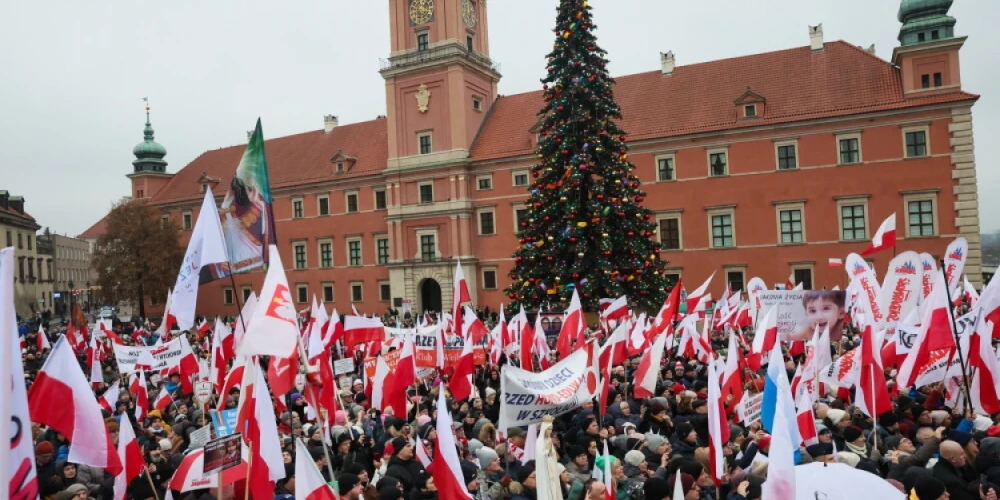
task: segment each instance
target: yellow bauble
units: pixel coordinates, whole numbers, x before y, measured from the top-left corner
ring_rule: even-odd
[[[587,227],[587,222],[578,222],[577,225],[578,227],[583,228]]]

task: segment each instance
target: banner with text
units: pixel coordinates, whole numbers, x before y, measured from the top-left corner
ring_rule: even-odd
[[[141,355],[145,352],[150,354],[153,361],[150,371],[163,371],[178,366],[184,354],[181,339],[177,338],[165,344],[156,346],[126,346],[115,344],[113,346],[120,373],[124,374],[137,372],[135,366]]]
[[[545,415],[558,416],[573,410],[590,400],[599,388],[595,371],[588,367],[587,350],[581,349],[574,352],[565,359],[541,373],[534,373],[505,364],[501,371],[501,403],[499,423],[499,430],[541,422]]]

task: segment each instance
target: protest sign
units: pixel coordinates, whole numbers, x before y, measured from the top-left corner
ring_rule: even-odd
[[[124,374],[136,372],[136,363],[142,353],[146,352],[150,354],[154,362],[149,371],[163,371],[178,366],[185,353],[180,337],[165,344],[156,346],[127,346],[115,344],[113,346],[120,373]]]
[[[194,383],[194,397],[201,405],[205,405],[211,400],[213,388],[212,382],[204,381]]]
[[[221,437],[231,435],[235,430],[238,413],[238,409],[230,409],[211,413],[212,421],[216,432],[216,436]]]
[[[751,395],[745,391],[741,400],[736,409],[738,417],[744,426],[748,426],[756,422],[760,421],[760,416],[762,407],[763,393],[759,393]]]
[[[354,360],[351,358],[342,358],[334,361],[333,366],[335,375],[340,375],[353,372],[355,369],[354,364]]]
[[[242,463],[241,450],[241,433],[237,433],[222,437],[206,442],[204,448],[204,467],[203,476],[219,473],[229,468],[237,466]]]
[[[190,435],[190,442],[189,449],[197,449],[203,447],[211,439],[211,426],[207,425],[193,431]]]
[[[768,311],[772,307],[776,307],[778,333],[781,341],[806,340],[811,339],[817,324],[829,325],[832,333],[842,331],[842,320],[845,311],[843,307],[845,296],[845,291],[772,290],[761,291],[758,295],[763,311]]]
[[[568,357],[541,373],[534,373],[508,365],[504,366],[501,371],[501,388],[500,392],[502,396],[498,429],[504,429],[541,422],[545,415],[558,416],[573,410],[590,400],[598,390],[597,375],[592,366],[588,366],[588,354],[586,349],[581,349],[572,353]]]

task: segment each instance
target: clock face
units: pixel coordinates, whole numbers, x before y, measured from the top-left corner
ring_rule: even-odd
[[[411,0],[410,7],[410,13],[411,21],[416,24],[423,24],[428,22],[432,19],[434,7],[434,0]]]
[[[463,0],[462,9],[463,17],[465,24],[471,27],[474,27],[476,23],[476,19],[475,6],[471,0]]]

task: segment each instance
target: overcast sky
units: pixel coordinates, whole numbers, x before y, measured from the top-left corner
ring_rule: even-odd
[[[267,138],[322,128],[323,114],[338,114],[341,124],[370,120],[385,112],[383,81],[378,73],[379,59],[389,55],[388,0],[298,0],[291,2],[236,0],[145,2],[118,0],[83,2],[10,1],[0,19],[0,188],[26,197],[27,209],[40,223],[59,233],[78,234],[103,216],[113,201],[128,193],[133,146],[142,139],[144,95],[150,98],[157,141],[166,147],[169,172],[176,172],[204,150],[245,143],[245,133],[260,115]],[[890,59],[899,27],[896,17],[899,0],[592,0],[600,44],[608,50],[613,76],[659,69],[659,51],[674,50],[679,65],[808,45],[807,25],[823,23],[827,41],[842,39],[866,47],[875,42],[879,57]],[[964,89],[984,96],[974,108],[981,220],[984,231],[1000,230],[1000,140],[1000,70],[994,49],[1000,46],[1000,4],[994,0],[956,0],[950,13],[957,18],[956,33],[970,37],[961,54]],[[552,42],[556,0],[489,0],[491,56],[502,65],[501,94],[538,90]]]

